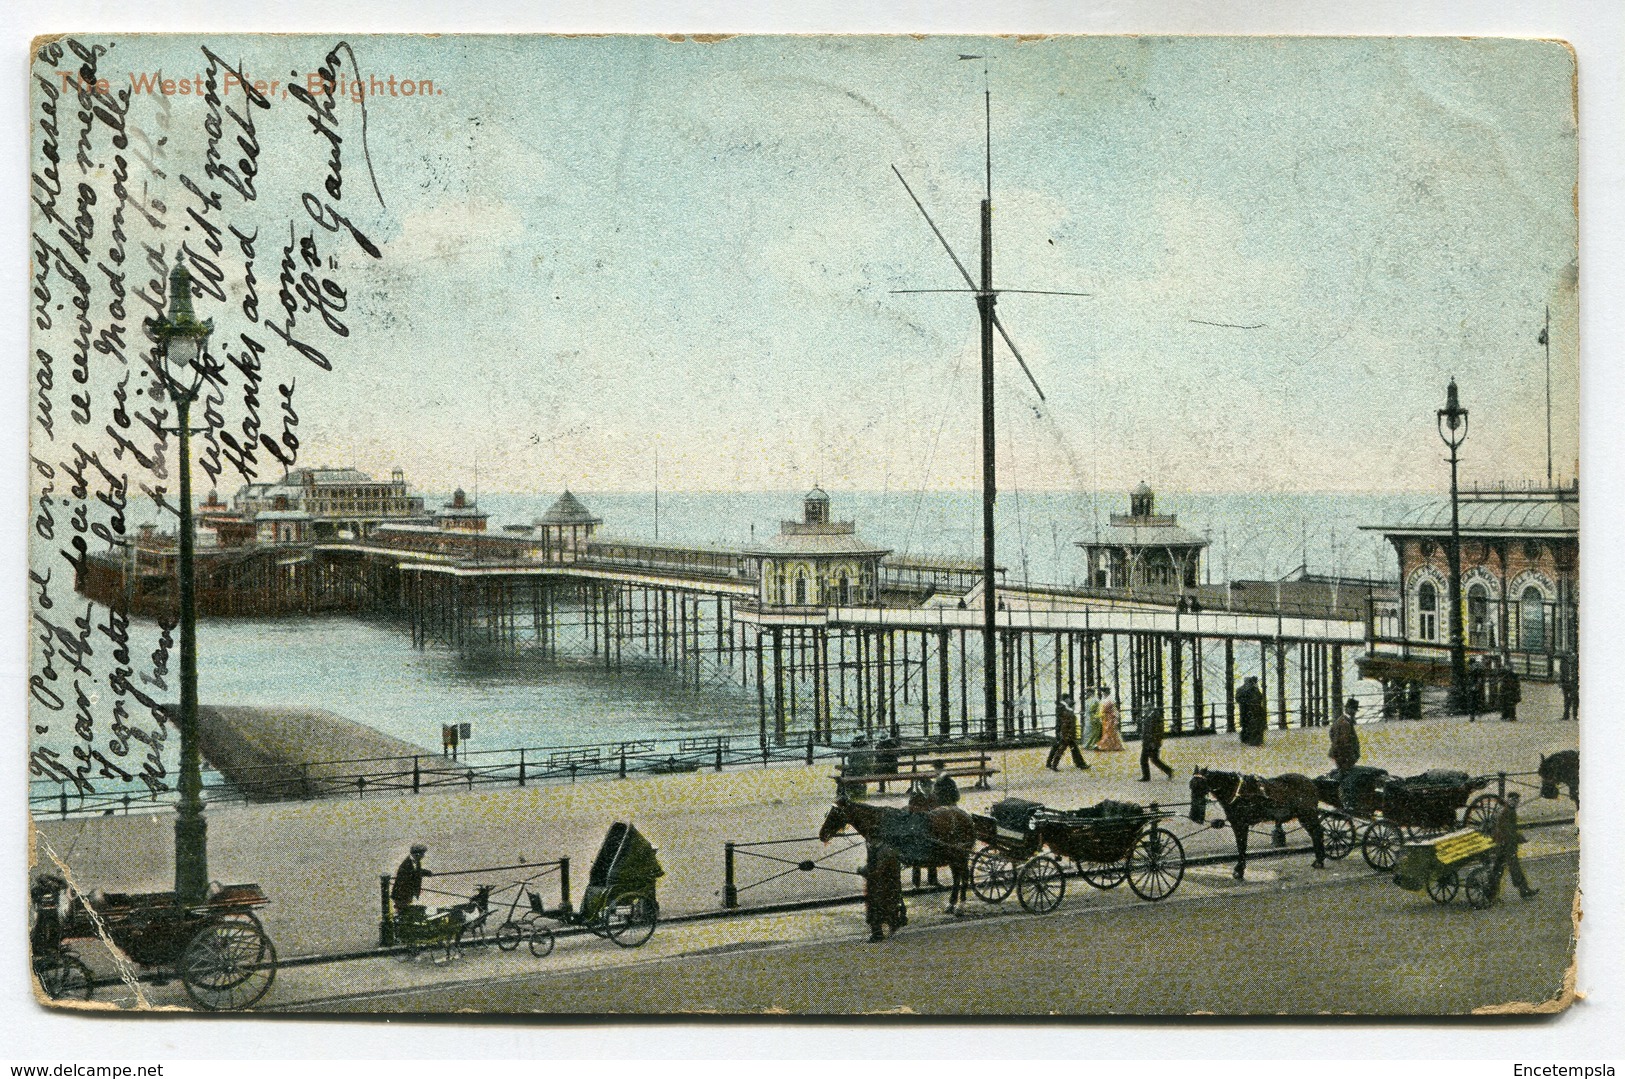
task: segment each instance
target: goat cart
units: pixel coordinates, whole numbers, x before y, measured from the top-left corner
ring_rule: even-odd
[[[606,937],[621,947],[633,948],[643,945],[655,931],[659,910],[655,882],[665,874],[657,859],[657,851],[631,823],[617,822],[611,826],[594,860],[579,912],[560,916],[569,924],[582,926],[600,937]]]
[[[1398,858],[1393,880],[1398,886],[1416,892],[1425,891],[1437,904],[1449,904],[1463,888],[1470,907],[1482,910],[1494,904],[1496,883],[1492,878],[1494,841],[1482,831],[1468,827],[1426,841],[1406,844]]]
[[[1320,802],[1333,808],[1322,811],[1321,819],[1327,855],[1342,859],[1358,845],[1368,866],[1380,872],[1393,872],[1403,847],[1464,828],[1489,834],[1504,804],[1498,793],[1482,792],[1493,776],[1472,777],[1461,771],[1434,769],[1409,778],[1394,776],[1379,768],[1356,768],[1345,802],[1342,777],[1335,772],[1315,779]]]
[[[981,845],[971,865],[973,891],[986,902],[1001,902],[1015,891],[1023,908],[1037,914],[1052,912],[1065,896],[1067,874],[1061,860],[1074,862],[1077,874],[1090,886],[1106,891],[1126,881],[1138,897],[1158,902],[1172,894],[1183,878],[1185,860],[1181,841],[1159,823],[1171,815],[1156,808],[1108,800],[1091,807],[1069,811],[1053,810],[1023,799],[1009,798],[991,806],[990,815],[972,814]]]
[[[45,994],[52,999],[91,1000],[95,989],[93,975],[68,942],[83,940],[105,940],[162,981],[177,976],[190,1000],[205,1010],[238,1010],[251,1007],[267,993],[277,972],[277,952],[255,911],[269,902],[259,884],[211,885],[205,898],[197,904],[179,903],[174,892],[136,893],[72,892],[61,877],[46,874],[31,886],[33,970]]]

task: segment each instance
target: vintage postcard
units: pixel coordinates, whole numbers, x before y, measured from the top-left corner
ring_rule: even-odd
[[[1562,41],[1452,38],[952,37],[173,36],[84,34],[37,39],[31,57],[28,784],[30,965],[41,1004],[72,1009],[351,1013],[1104,1016],[1558,1012],[1574,999],[1578,940],[1579,470],[1576,56]]]

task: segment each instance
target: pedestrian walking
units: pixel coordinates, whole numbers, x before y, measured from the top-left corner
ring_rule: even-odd
[[[1236,701],[1239,707],[1241,725],[1240,740],[1244,745],[1263,746],[1265,730],[1267,726],[1267,710],[1266,699],[1256,676],[1247,676],[1243,685],[1236,693]]]
[[[1095,748],[1102,752],[1120,752],[1124,750],[1120,729],[1120,714],[1108,688],[1101,687],[1102,698],[1099,709],[1101,729],[1101,733]]]
[[[1090,766],[1084,759],[1079,749],[1077,715],[1072,706],[1071,694],[1063,694],[1056,702],[1056,723],[1055,740],[1044,766],[1053,771],[1059,771],[1059,762],[1069,749],[1074,765],[1081,770],[1087,770]]]
[[[422,844],[414,844],[397,869],[391,887],[391,899],[398,919],[406,915],[421,896],[423,878],[434,874],[421,866],[428,847]],[[421,906],[416,913],[421,917]]]
[[[864,880],[865,916],[871,931],[870,942],[882,942],[886,937],[888,927],[893,934],[907,923],[906,910],[902,894],[900,860],[895,848],[883,843],[872,843],[868,845],[865,865],[858,871]]]
[[[1502,672],[1500,691],[1501,718],[1506,721],[1517,721],[1517,706],[1521,699],[1521,682],[1516,672],[1509,667]]]
[[[1492,896],[1498,893],[1503,873],[1510,871],[1511,880],[1523,899],[1528,900],[1538,894],[1539,889],[1531,887],[1522,869],[1518,856],[1518,847],[1523,838],[1518,829],[1517,811],[1520,801],[1520,793],[1515,791],[1506,794],[1505,805],[1495,819],[1492,837],[1495,844],[1490,886]]]
[[[1141,749],[1140,766],[1142,774],[1140,782],[1150,782],[1150,768],[1153,764],[1163,772],[1170,781],[1173,777],[1173,769],[1161,759],[1160,752],[1164,737],[1164,722],[1162,709],[1152,709],[1141,724]]]

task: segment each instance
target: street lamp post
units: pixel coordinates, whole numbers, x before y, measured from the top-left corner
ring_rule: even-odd
[[[197,724],[197,684],[193,514],[192,508],[189,409],[198,396],[203,377],[200,362],[206,340],[213,329],[212,319],[199,322],[192,311],[191,276],[180,260],[170,274],[168,316],[146,320],[147,333],[159,346],[162,361],[156,372],[176,410],[179,472],[179,549],[180,689],[179,722],[181,742],[175,845],[175,892],[178,903],[188,904],[202,901],[208,888],[207,829],[202,798],[201,762]]]
[[[1460,406],[1456,382],[1452,378],[1448,385],[1446,406],[1437,412],[1437,426],[1441,438],[1450,451],[1451,497],[1451,539],[1448,550],[1451,669],[1450,709],[1457,714],[1468,710],[1469,694],[1463,626],[1461,583],[1462,570],[1459,519],[1459,497],[1458,476],[1459,448],[1468,435],[1468,410]]]

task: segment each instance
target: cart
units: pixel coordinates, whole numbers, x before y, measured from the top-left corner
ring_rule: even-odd
[[[531,954],[537,958],[544,958],[553,951],[555,944],[554,933],[545,921],[555,916],[546,910],[542,895],[535,890],[534,883],[540,874],[512,883],[513,895],[505,920],[496,930],[495,937],[499,949],[506,952],[515,951],[522,940],[527,942]]]
[[[1105,891],[1126,882],[1139,898],[1153,902],[1165,899],[1177,889],[1184,872],[1184,850],[1178,838],[1159,824],[1170,815],[1157,808],[1107,800],[1092,807],[1069,811],[1053,810],[1022,799],[1007,799],[991,807],[991,816],[972,815],[983,845],[972,862],[972,888],[981,899],[999,903],[1014,890],[1023,908],[1033,913],[1049,913],[1065,896],[1066,874],[1060,860],[1073,861],[1078,875],[1091,886]]]
[[[1334,808],[1322,811],[1321,817],[1326,853],[1335,859],[1347,856],[1357,844],[1366,863],[1379,872],[1393,871],[1403,847],[1464,828],[1488,834],[1505,803],[1498,794],[1487,792],[1472,796],[1489,784],[1491,776],[1473,777],[1464,772],[1436,769],[1408,778],[1395,777],[1380,769],[1360,768],[1352,805],[1341,804],[1341,780],[1329,774],[1315,780],[1321,802]]]
[[[141,893],[91,893],[87,896],[70,891],[62,878],[47,874],[31,886],[33,969],[45,994],[53,999],[92,999],[95,979],[68,942],[105,938],[141,967],[180,979],[190,1000],[205,1010],[238,1010],[251,1007],[268,992],[277,971],[277,953],[255,911],[269,902],[259,884],[212,885],[202,903],[180,904],[173,892]]]
[[[557,917],[569,924],[582,926],[600,937],[606,937],[621,947],[632,948],[640,946],[650,938],[658,921],[656,882],[664,874],[657,857],[657,851],[631,823],[617,822],[611,826],[594,860],[579,912],[547,915],[545,911],[535,910],[539,915]]]
[[[1490,836],[1474,828],[1464,828],[1427,841],[1405,844],[1397,860],[1394,883],[1410,891],[1425,891],[1437,904],[1449,904],[1464,887],[1469,905],[1475,909],[1486,909],[1494,902],[1496,881],[1491,880],[1494,844]]]
[[[432,911],[420,904],[411,904],[393,918],[393,939],[398,948],[397,957],[404,961],[409,961],[428,949],[441,948],[449,961],[470,936],[482,936],[492,908],[491,899],[495,886],[481,883],[468,900]]]

